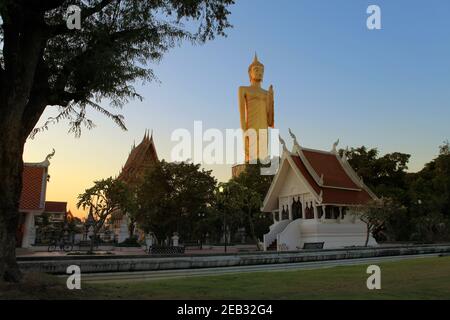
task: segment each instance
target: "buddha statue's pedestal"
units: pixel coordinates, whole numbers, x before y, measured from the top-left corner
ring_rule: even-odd
[[[240,164],[238,165],[234,165],[232,168],[232,177],[234,178],[238,177],[241,173],[245,171],[248,164]]]

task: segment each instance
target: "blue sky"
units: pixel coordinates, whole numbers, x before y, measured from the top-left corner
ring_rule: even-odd
[[[450,136],[450,2],[442,0],[418,1],[370,1],[358,0],[324,1],[279,0],[275,1],[240,0],[232,7],[230,20],[234,27],[228,31],[228,37],[217,39],[202,46],[193,46],[187,42],[171,51],[153,68],[160,81],[137,86],[145,101],[132,101],[120,112],[125,116],[128,129],[126,133],[94,111],[90,114],[98,126],[94,130],[84,132],[79,140],[67,133],[67,123],[57,124],[27,143],[24,161],[41,161],[53,147],[57,150],[50,169],[53,181],[49,184],[48,199],[69,201],[69,206],[74,209],[75,196],[97,179],[116,175],[127,158],[133,140],[140,141],[146,128],[153,129],[159,157],[169,159],[173,144],[170,140],[171,131],[178,128],[193,129],[194,120],[202,120],[205,128],[239,128],[237,92],[239,86],[248,84],[247,68],[256,50],[265,68],[264,89],[273,84],[275,92],[275,125],[287,139],[288,128],[292,128],[303,146],[328,150],[336,139],[340,137],[341,145],[378,147],[381,153],[397,151],[411,154],[410,171],[416,171],[438,154],[438,146]],[[371,3],[381,7],[382,30],[371,31],[366,28],[367,8]],[[214,173],[219,180],[227,180],[231,174],[230,166],[213,166]],[[53,114],[54,110],[48,109],[41,120]]]

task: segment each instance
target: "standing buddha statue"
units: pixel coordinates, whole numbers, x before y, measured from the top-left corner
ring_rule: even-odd
[[[268,90],[264,90],[261,86],[264,74],[264,65],[258,61],[256,53],[254,59],[248,70],[250,81],[250,86],[241,86],[239,89],[239,102],[240,120],[241,128],[244,132],[244,140],[245,162],[248,163],[259,159],[262,160],[268,156],[268,128],[274,128],[274,94],[272,84]],[[252,134],[247,134],[250,130],[256,132],[256,139],[252,138]]]

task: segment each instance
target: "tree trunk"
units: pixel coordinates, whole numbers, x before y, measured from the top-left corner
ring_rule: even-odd
[[[131,239],[134,235],[135,226],[135,222],[134,219],[130,219],[129,221],[128,228],[129,239]]]
[[[252,216],[251,208],[249,208],[248,213],[248,217],[249,221],[250,231],[252,238],[256,245],[258,250],[260,250],[261,249],[259,245],[259,241],[256,235],[255,231],[254,224]]]
[[[21,278],[21,273],[17,264],[15,255],[17,226],[19,217],[19,204],[22,186],[22,175],[23,167],[22,154],[24,141],[17,134],[18,130],[12,126],[8,126],[0,124],[0,199],[0,280],[3,279],[7,281],[18,282]]]
[[[371,231],[371,226],[370,228],[369,224],[367,224],[367,232],[366,236],[365,247],[368,247],[368,244]]]

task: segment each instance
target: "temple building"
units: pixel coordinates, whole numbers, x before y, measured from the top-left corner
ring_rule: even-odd
[[[49,171],[50,159],[54,154],[54,150],[53,153],[47,156],[44,161],[37,163],[24,163],[22,178],[22,188],[19,206],[19,221],[16,236],[16,247],[28,248],[36,243],[37,228],[39,217],[46,213],[50,215],[55,222],[60,222],[65,218],[67,202],[46,201],[47,184],[50,179]]]
[[[142,181],[145,174],[153,165],[159,161],[153,139],[153,135],[146,131],[144,135],[143,139],[139,145],[133,146],[126,162],[117,178],[122,181],[133,187],[138,186]],[[129,225],[130,221],[125,213],[118,211],[113,214],[113,228],[114,236],[118,243],[121,243],[129,237]]]
[[[323,248],[335,248],[351,246],[363,246],[366,240],[367,232],[366,224],[361,221],[351,212],[357,207],[377,199],[376,195],[368,188],[348,163],[345,152],[342,158],[336,149],[338,142],[334,144],[331,151],[324,151],[305,148],[299,145],[294,134],[290,132],[294,142],[293,151],[288,150],[282,138],[283,151],[278,171],[275,176],[264,201],[262,211],[273,214],[273,223],[268,233],[264,235],[264,250],[277,249],[278,251],[303,249],[310,244],[323,246]],[[374,239],[370,234],[369,239],[369,245],[377,245]]]

